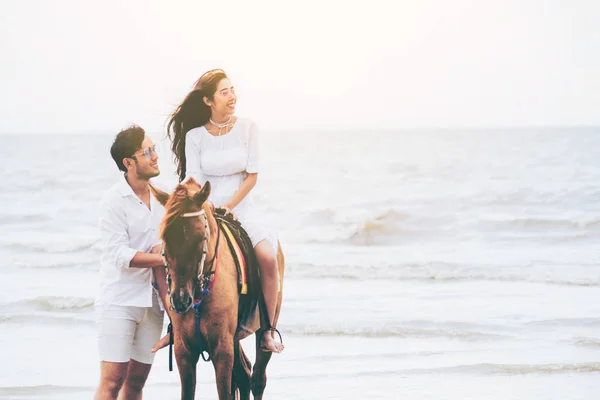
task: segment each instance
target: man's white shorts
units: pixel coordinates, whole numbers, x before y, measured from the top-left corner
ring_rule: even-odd
[[[120,306],[107,304],[98,304],[95,308],[98,344],[98,348],[101,361],[120,363],[127,362],[131,359],[146,364],[152,364],[155,355],[150,351],[152,347],[160,338],[164,320],[164,313],[159,306],[158,299],[155,291],[153,291],[153,307]]]

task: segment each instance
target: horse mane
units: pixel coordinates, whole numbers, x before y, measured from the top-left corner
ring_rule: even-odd
[[[176,222],[180,216],[184,213],[185,204],[188,197],[187,190],[184,186],[179,185],[169,198],[169,199],[165,205],[165,216],[162,221],[160,235],[163,240],[165,240],[165,237],[170,229]]]
[[[167,247],[171,247],[174,243],[178,245],[182,244],[184,238],[180,237],[183,229],[184,220],[180,217],[185,213],[191,211],[185,207],[188,207],[194,202],[193,197],[198,191],[202,189],[198,183],[191,177],[186,183],[179,184],[171,195],[165,205],[165,216],[161,224],[160,233],[161,238]]]

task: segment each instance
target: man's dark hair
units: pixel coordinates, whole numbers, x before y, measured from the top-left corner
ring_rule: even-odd
[[[145,135],[145,130],[135,124],[129,127],[120,131],[117,135],[110,149],[111,155],[120,171],[127,172],[127,170],[122,159],[130,157],[141,148]]]

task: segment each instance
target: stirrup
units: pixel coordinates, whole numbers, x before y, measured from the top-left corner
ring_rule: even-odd
[[[269,328],[263,329],[260,331],[261,336],[260,340],[259,349],[263,351],[271,352],[272,351],[262,345],[262,336],[266,330],[267,331],[276,332],[279,337],[280,343],[281,344],[283,345],[283,341],[281,333],[279,332],[277,328],[273,327]]]

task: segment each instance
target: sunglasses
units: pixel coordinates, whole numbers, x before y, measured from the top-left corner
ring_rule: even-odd
[[[151,160],[153,154],[157,154],[156,151],[156,147],[154,144],[154,146],[143,149],[142,154],[140,154],[145,156],[147,160]],[[136,154],[134,153],[131,157],[131,158],[136,159]]]

